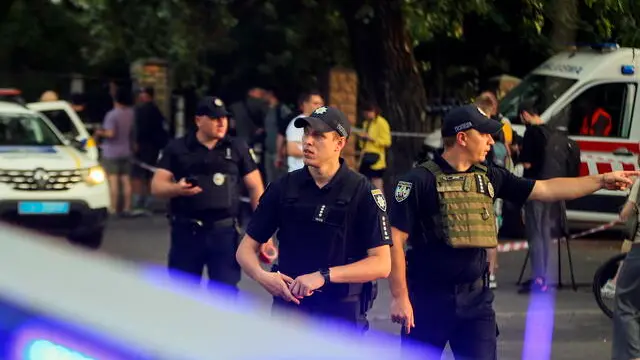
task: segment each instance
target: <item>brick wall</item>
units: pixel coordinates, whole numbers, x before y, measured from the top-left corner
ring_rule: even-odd
[[[357,97],[358,81],[356,71],[344,68],[334,68],[329,71],[327,91],[327,99],[328,105],[337,107],[344,112],[353,126],[355,126],[357,119]],[[356,136],[351,136],[347,144],[343,150],[342,156],[350,168],[357,170],[356,143]]]

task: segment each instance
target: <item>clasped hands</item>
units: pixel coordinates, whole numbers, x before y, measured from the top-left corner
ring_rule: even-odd
[[[279,272],[265,272],[259,281],[265,289],[274,296],[277,296],[289,302],[300,304],[300,299],[311,295],[325,284],[324,278],[317,270],[316,272],[299,276],[294,279],[286,275]]]

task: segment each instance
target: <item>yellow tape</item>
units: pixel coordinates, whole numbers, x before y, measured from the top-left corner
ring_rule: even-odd
[[[71,157],[75,164],[75,170],[81,169],[81,160],[80,158],[73,150],[66,147],[62,147],[63,150]]]

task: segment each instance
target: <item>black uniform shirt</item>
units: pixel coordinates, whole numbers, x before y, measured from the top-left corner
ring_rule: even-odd
[[[279,261],[280,269],[290,277],[313,272],[329,264],[318,264],[323,261],[317,257],[319,253],[326,253],[327,242],[322,244],[322,239],[312,239],[317,234],[312,227],[316,224],[302,226],[292,221],[292,215],[285,213],[282,205],[285,194],[285,184],[289,183],[285,176],[270,184],[264,194],[248,226],[246,233],[260,243],[266,242],[279,228],[288,227],[295,227],[287,233],[299,233],[299,237],[293,241],[300,242],[288,248],[284,243],[279,244]],[[356,252],[365,256],[368,249],[384,245],[392,245],[386,210],[386,204],[384,200],[377,202],[374,197],[377,192],[369,181],[360,181],[348,206],[350,215],[347,225],[347,246]],[[327,196],[342,188],[351,170],[344,163],[340,158],[341,165],[338,171],[328,184],[321,188],[317,186],[306,166],[287,175],[299,174],[299,199],[300,203],[322,204],[327,203]]]
[[[186,136],[170,141],[163,151],[162,155],[158,162],[158,167],[172,172],[176,180],[191,176],[188,167],[188,163],[215,164],[224,159],[230,159],[237,164],[237,172],[231,175],[237,176],[234,198],[238,200],[239,188],[244,176],[257,169],[248,145],[242,140],[227,136],[220,140],[211,150],[198,141],[194,132],[190,132]],[[194,205],[192,201],[199,201],[194,196],[188,201],[171,203],[171,212],[204,220],[210,220],[214,221],[237,216],[238,212],[238,202],[228,209],[207,211],[205,213],[193,211],[190,205]],[[212,173],[224,170],[211,169]]]
[[[407,253],[407,271],[408,281],[420,284],[438,283],[457,284],[473,282],[481,277],[486,266],[486,249],[454,249],[435,236],[433,217],[440,213],[438,194],[436,190],[434,175],[421,166],[417,166],[398,180],[403,182],[401,188],[410,186],[409,194],[404,196],[397,186],[390,204],[389,214],[391,226],[409,234],[408,244],[412,247]],[[524,203],[533,189],[535,181],[517,177],[501,167],[488,166],[487,175],[495,190],[496,197],[520,204]],[[434,159],[444,173],[451,174],[457,172],[437,153]],[[473,172],[473,167],[467,171]],[[426,237],[421,235],[426,232]],[[422,228],[420,221],[424,224]]]

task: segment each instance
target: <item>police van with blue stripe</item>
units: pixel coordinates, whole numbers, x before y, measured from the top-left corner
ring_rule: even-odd
[[[71,242],[91,248],[97,248],[101,245],[105,226],[107,222],[110,203],[109,191],[105,173],[96,160],[88,154],[83,143],[79,143],[74,139],[66,139],[48,118],[37,112],[15,103],[0,102],[0,220],[67,237]]]

